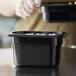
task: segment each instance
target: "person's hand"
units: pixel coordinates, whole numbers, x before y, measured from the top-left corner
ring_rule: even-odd
[[[16,15],[25,19],[31,15],[35,10],[36,9],[36,5],[35,0],[19,0],[18,4],[16,6]]]

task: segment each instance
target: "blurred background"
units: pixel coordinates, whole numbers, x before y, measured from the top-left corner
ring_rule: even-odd
[[[0,48],[10,48],[11,46],[11,39],[12,38],[8,37],[8,33],[9,33],[14,30],[16,23],[18,19],[19,18],[15,16],[13,17],[5,17],[1,15],[0,16]]]

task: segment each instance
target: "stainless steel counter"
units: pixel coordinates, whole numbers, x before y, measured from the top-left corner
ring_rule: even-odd
[[[55,68],[34,68],[30,67],[32,68],[28,67],[16,67],[13,62],[13,49],[0,49],[0,76],[76,76],[76,49],[74,48],[70,48],[64,47],[66,48],[62,48],[61,54],[61,58],[59,67]]]

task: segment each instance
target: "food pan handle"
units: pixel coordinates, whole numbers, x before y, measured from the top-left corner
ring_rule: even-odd
[[[63,33],[63,38],[65,38],[68,34],[69,33]]]

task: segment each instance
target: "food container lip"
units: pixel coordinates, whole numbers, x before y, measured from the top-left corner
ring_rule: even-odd
[[[41,3],[40,6],[64,6],[62,5],[69,6],[76,6],[76,5],[69,5],[68,2],[48,2],[44,3]]]
[[[30,37],[43,38],[57,38],[61,37],[62,38],[66,37],[68,33],[64,32],[50,32],[44,31],[46,32],[40,31],[14,31],[10,33],[9,32],[8,36],[17,37]]]

